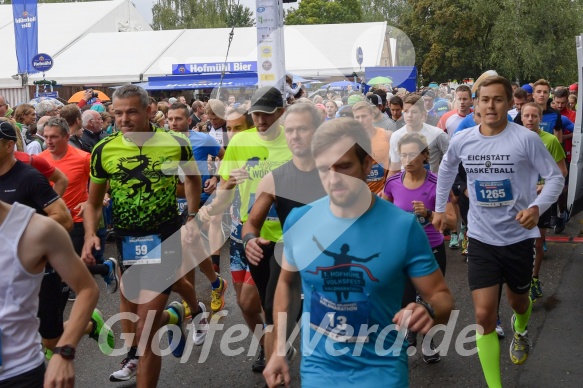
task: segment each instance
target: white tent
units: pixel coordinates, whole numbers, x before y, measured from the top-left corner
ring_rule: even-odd
[[[108,1],[73,3],[44,3],[38,5],[38,46],[39,52],[46,53],[55,58],[75,42],[88,34],[108,32],[151,31],[151,27],[135,8],[129,0],[114,0]],[[0,94],[7,95],[11,92],[5,89],[17,88],[18,95],[22,93],[22,81],[11,78],[18,73],[17,64],[12,9],[12,5],[0,5],[0,40],[2,44],[2,59],[0,63]],[[95,45],[93,55],[89,57],[78,58],[72,66],[84,66],[96,56],[107,56],[107,45],[111,42],[103,40],[100,45]]]

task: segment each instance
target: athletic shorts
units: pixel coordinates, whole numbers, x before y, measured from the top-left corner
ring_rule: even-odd
[[[503,246],[497,246],[486,244],[470,237],[468,244],[468,278],[469,286],[471,291],[498,285],[506,282],[511,291],[517,294],[529,293],[532,275],[534,256],[534,239],[527,239],[514,244]]]
[[[156,233],[148,232],[140,233],[116,232],[116,244],[118,249],[120,261],[120,268],[123,276],[124,295],[129,300],[138,298],[140,290],[147,290],[169,295],[173,285],[180,277],[180,271],[182,266],[181,223],[177,222],[160,228],[159,234],[161,239],[161,263],[151,264],[145,264],[125,265],[123,254],[123,236],[132,236],[134,237],[145,236]],[[125,273],[131,268],[131,272]]]
[[[410,303],[414,303],[416,300],[417,292],[412,282],[411,278],[407,277],[405,283],[405,289],[402,300],[402,308],[406,307]],[[446,271],[446,254],[445,243],[442,242],[441,244],[435,247],[432,247],[433,254],[440,269],[444,278]]]
[[[243,244],[232,240],[230,242],[230,266],[233,283],[243,283],[247,284],[256,285],[251,275]]]
[[[551,208],[548,208],[543,214],[539,216],[539,218],[537,226],[539,228],[550,228],[551,218],[552,212]]]
[[[44,361],[40,365],[28,371],[16,376],[14,376],[5,380],[0,380],[0,388],[42,388],[44,384],[44,377],[46,369]]]
[[[50,267],[46,268],[41,284],[39,295],[39,307],[37,315],[40,321],[39,332],[44,339],[54,339],[60,337],[63,333],[63,314],[68,298],[69,292],[69,288],[66,284],[62,283],[61,278],[57,272]]]

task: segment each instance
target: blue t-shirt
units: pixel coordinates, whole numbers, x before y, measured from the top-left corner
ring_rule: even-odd
[[[207,134],[190,130],[188,135],[192,147],[194,159],[195,159],[200,173],[203,187],[206,180],[210,179],[210,174],[208,166],[208,156],[210,155],[214,157],[218,156],[221,147],[213,137]],[[201,202],[206,202],[210,196],[203,191],[201,195]]]
[[[408,362],[403,330],[398,336],[391,320],[400,309],[406,278],[426,276],[439,269],[424,231],[416,217],[383,200],[377,199],[371,209],[357,219],[337,218],[330,210],[328,196],[308,205],[292,210],[285,223],[283,236],[286,260],[300,271],[304,296],[302,321],[302,355],[301,371],[302,387],[319,388],[324,386],[345,387],[408,387]],[[344,355],[329,354],[328,350],[347,350]]]
[[[463,119],[458,126],[458,127],[454,133],[455,136],[457,133],[469,128],[473,127],[477,125],[475,121],[474,120],[474,112],[472,112]],[[512,117],[508,114],[508,121],[511,122],[513,121]]]

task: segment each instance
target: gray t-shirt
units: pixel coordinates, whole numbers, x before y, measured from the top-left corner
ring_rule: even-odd
[[[444,131],[439,128],[424,123],[422,129],[418,132],[426,138],[429,148],[429,160],[430,170],[435,173],[437,173],[443,156],[448,150],[450,138]],[[392,134],[390,141],[390,153],[391,171],[396,171],[402,169],[398,148],[398,141],[407,133],[413,132],[407,130],[407,126],[404,126]]]

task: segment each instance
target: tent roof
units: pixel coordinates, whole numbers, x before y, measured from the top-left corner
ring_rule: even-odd
[[[57,54],[85,35],[93,33],[127,31],[147,31],[152,29],[131,3],[130,0],[113,0],[111,1],[102,1],[75,3],[43,3],[38,5],[38,48],[40,52],[50,54],[55,60],[55,67],[58,63]],[[3,43],[2,47],[4,54],[0,63],[0,88],[21,87],[20,81],[12,80],[11,75],[17,74],[17,64],[12,9],[12,5],[0,5],[0,22],[0,39]],[[87,56],[75,62],[72,66],[84,66],[87,62]],[[99,44],[110,43],[103,39]]]

